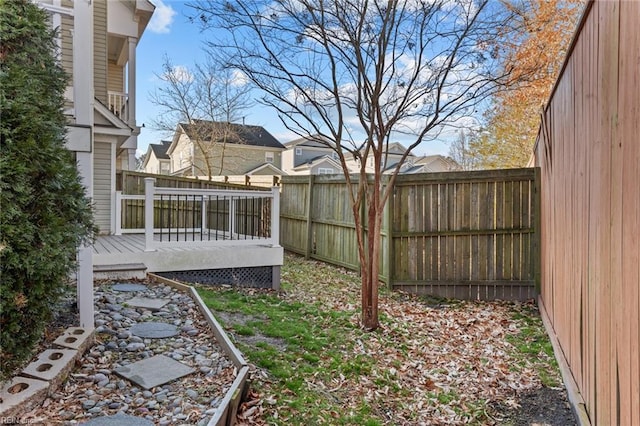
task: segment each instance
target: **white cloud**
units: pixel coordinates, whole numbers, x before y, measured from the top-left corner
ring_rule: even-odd
[[[154,13],[148,25],[148,29],[153,32],[158,33],[170,33],[170,27],[173,23],[176,12],[171,6],[166,4],[161,0],[154,0],[156,8]]]
[[[188,68],[182,65],[177,65],[172,67],[170,74],[165,73],[161,78],[166,81],[169,80],[183,82],[190,82],[194,80],[194,76],[188,69]]]
[[[246,74],[240,70],[234,69],[231,76],[231,80],[230,82],[232,86],[236,86],[240,87],[244,86],[248,84],[249,80]]]

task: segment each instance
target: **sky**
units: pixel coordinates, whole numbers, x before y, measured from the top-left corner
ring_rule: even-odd
[[[138,139],[138,156],[146,152],[150,143],[158,143],[162,140],[170,139],[171,135],[152,129],[150,124],[160,111],[150,100],[150,95],[162,83],[158,76],[162,70],[163,57],[168,56],[174,66],[192,69],[195,63],[202,62],[204,55],[203,47],[207,39],[207,33],[201,33],[198,23],[189,23],[187,16],[193,11],[186,4],[186,0],[149,0],[157,7],[137,47],[137,75],[136,120],[139,125],[145,124]],[[297,139],[296,135],[286,129],[274,111],[262,105],[255,105],[245,113],[245,123],[262,126],[282,143]],[[431,141],[422,144],[413,152],[417,155],[448,154],[449,149],[446,143]]]

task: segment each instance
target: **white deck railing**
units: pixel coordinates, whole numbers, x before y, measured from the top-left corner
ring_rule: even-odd
[[[126,93],[112,91],[108,91],[108,107],[111,112],[119,118],[124,121],[128,121],[128,97]]]
[[[155,187],[155,178],[145,178],[145,195],[123,195],[119,190],[116,194],[116,213],[115,234],[130,233],[145,233],[145,250],[152,251],[160,247],[172,247],[191,246],[195,244],[218,245],[230,245],[255,244],[279,246],[279,189],[275,187],[268,191],[222,190]],[[128,225],[123,229],[123,217]]]

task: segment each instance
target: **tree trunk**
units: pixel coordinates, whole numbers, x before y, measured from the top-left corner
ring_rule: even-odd
[[[382,211],[379,204],[380,196],[380,190],[378,181],[373,183],[372,202],[368,204],[369,209],[367,213],[367,230],[365,261],[362,265],[361,269],[362,291],[362,320],[363,328],[368,331],[372,331],[378,328],[379,324],[378,319],[378,298],[379,266],[380,238],[380,231],[382,216]]]

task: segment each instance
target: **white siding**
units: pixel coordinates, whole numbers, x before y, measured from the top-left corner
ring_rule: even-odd
[[[95,221],[100,230],[100,234],[109,234],[111,230],[110,228],[111,222],[111,172],[112,168],[111,149],[111,143],[97,142],[94,145],[94,180],[93,197],[95,212]]]

